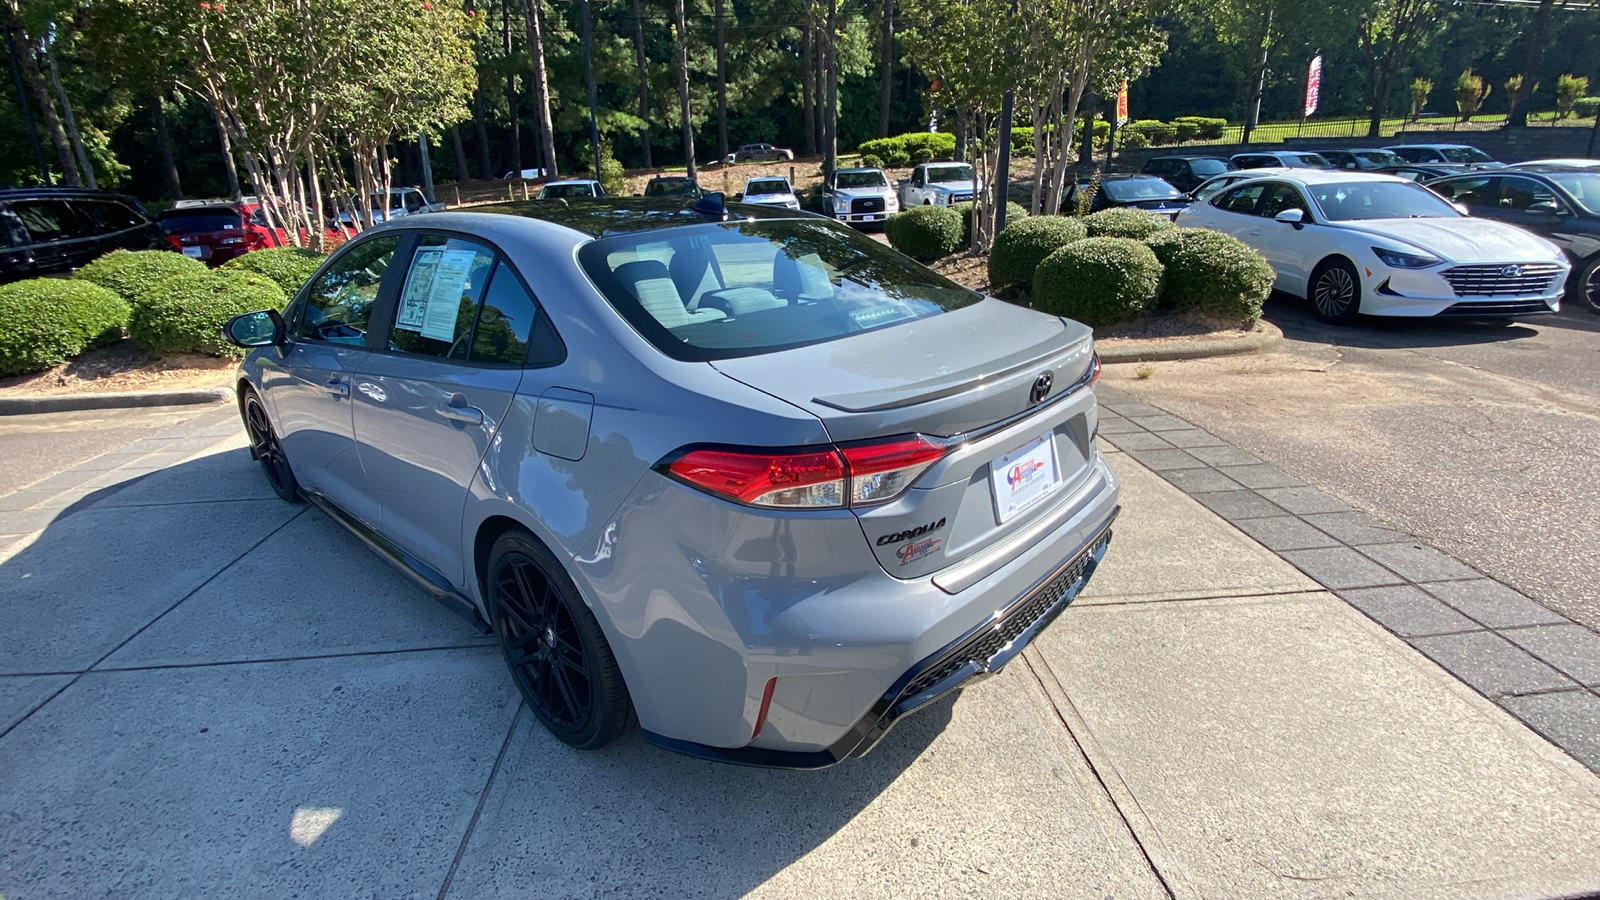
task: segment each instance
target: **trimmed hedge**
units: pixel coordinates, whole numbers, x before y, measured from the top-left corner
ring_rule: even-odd
[[[912,132],[891,137],[874,139],[862,142],[856,150],[861,154],[870,154],[885,160],[892,166],[902,165],[916,157],[919,150],[927,150],[928,158],[940,160],[953,158],[955,150],[955,135],[944,132]]]
[[[218,356],[241,356],[243,351],[225,342],[220,329],[231,317],[247,312],[269,308],[282,309],[286,296],[275,282],[263,276],[235,270],[219,269],[170,278],[141,296],[128,323],[129,335],[142,347],[156,353],[197,352]]]
[[[1192,116],[1181,116],[1173,118],[1172,123],[1177,128],[1176,139],[1181,143],[1195,138],[1206,139],[1218,139],[1222,137],[1227,126],[1227,120],[1223,118]]]
[[[1032,301],[1034,308],[1075,319],[1093,328],[1144,314],[1155,305],[1161,286],[1163,267],[1151,249],[1139,241],[1116,237],[1091,237],[1068,244],[1054,251],[1040,263],[1034,275]]]
[[[206,271],[205,265],[199,261],[170,250],[131,251],[119,249],[99,257],[77,271],[72,277],[109,289],[128,303],[135,303],[138,297],[158,282],[175,275],[196,273]]]
[[[962,222],[960,214],[950,207],[920,206],[890,216],[885,225],[886,236],[894,248],[916,259],[926,262],[952,254],[961,247]]]
[[[78,355],[86,349],[119,340],[130,313],[129,305],[111,290],[91,282],[50,278],[38,278],[0,286],[0,375],[18,374],[48,369]]]
[[[997,287],[1032,284],[1035,271],[1041,262],[1055,250],[1086,237],[1086,229],[1081,219],[1059,216],[1043,216],[1011,220],[1008,215],[1008,226],[995,238],[988,264],[989,283]]]
[[[1125,133],[1119,131],[1117,140],[1122,149],[1144,149],[1149,147],[1151,142],[1143,132],[1130,131]]]
[[[1161,214],[1133,208],[1109,208],[1089,215],[1084,219],[1089,237],[1122,237],[1142,241],[1159,232],[1170,230],[1176,227],[1171,220]]]
[[[957,203],[950,207],[960,214],[962,223],[961,238],[962,246],[970,246],[972,242],[972,228],[973,202]],[[1007,201],[1007,224],[1020,221],[1028,217],[1027,208],[1015,202]]]
[[[1156,120],[1136,120],[1128,123],[1124,128],[1126,135],[1140,134],[1144,136],[1150,145],[1165,145],[1174,143],[1177,138],[1178,126],[1173,123],[1169,123]]]
[[[1161,292],[1162,302],[1176,309],[1202,311],[1219,317],[1252,325],[1259,319],[1263,304],[1274,284],[1274,273],[1269,264],[1255,251],[1231,235],[1198,228],[1180,228],[1156,234],[1147,243],[1165,269]]]
[[[287,296],[293,296],[326,258],[323,254],[304,248],[280,247],[254,251],[235,258],[221,267],[226,270],[242,271],[262,276],[274,281]]]
[[[868,168],[884,168],[884,159],[872,154],[868,153],[862,155],[860,159],[860,166]]]

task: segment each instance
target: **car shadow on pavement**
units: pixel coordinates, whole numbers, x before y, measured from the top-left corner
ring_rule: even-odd
[[[450,896],[524,896],[532,883],[547,897],[616,891],[644,896],[741,895],[767,882],[830,839],[900,781],[889,807],[905,807],[931,791],[905,789],[904,776],[951,722],[954,694],[902,721],[869,756],[816,773],[750,769],[687,758],[648,745],[635,730],[610,748],[584,754],[558,743],[524,709],[496,648],[314,508],[279,501],[241,447],[177,461],[86,494],[58,511],[31,540],[0,552],[0,627],[9,639],[0,663],[0,768],[15,774],[0,785],[0,843],[13,849],[0,890],[88,897],[132,877],[159,893],[183,882],[248,893],[359,883],[377,896],[435,892],[453,870]],[[229,847],[226,865],[164,836],[180,827]],[[60,854],[67,845],[94,849],[72,866]],[[940,768],[965,765],[947,752]],[[302,828],[308,814],[327,831]]]
[[[1315,317],[1307,301],[1276,293],[1268,301],[1263,312],[1264,317],[1280,328],[1287,340],[1332,344],[1369,349],[1405,349],[1498,343],[1535,337],[1534,318],[1525,322],[1509,319],[1437,318],[1414,318],[1362,316],[1354,323],[1343,325],[1324,323]],[[1541,316],[1536,319],[1539,325],[1561,325],[1559,316]]]

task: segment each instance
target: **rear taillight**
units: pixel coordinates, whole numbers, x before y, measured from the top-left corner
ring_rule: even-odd
[[[1102,366],[1100,358],[1097,352],[1093,354],[1090,366],[1089,379],[1091,384],[1097,381],[1101,374]]]
[[[746,505],[785,509],[811,509],[862,506],[886,502],[902,494],[917,477],[945,453],[944,447],[919,436],[825,450],[783,451],[708,448],[687,450],[659,467],[671,477],[706,492]]]

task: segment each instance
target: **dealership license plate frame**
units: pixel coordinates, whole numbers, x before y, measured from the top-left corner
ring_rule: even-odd
[[[1042,502],[1063,488],[1063,481],[1053,431],[1048,431],[1033,438],[990,462],[990,482],[997,520],[1003,524]],[[1021,485],[1014,485],[1010,479],[1020,475]]]

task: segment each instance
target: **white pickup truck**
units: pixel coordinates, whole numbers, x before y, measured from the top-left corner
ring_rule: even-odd
[[[894,190],[881,168],[850,168],[836,170],[823,186],[823,206],[825,215],[849,224],[880,223],[901,209]]]
[[[970,164],[959,162],[931,162],[915,166],[910,178],[897,183],[900,206],[907,209],[923,205],[947,206],[973,200],[977,191],[981,186]]]

